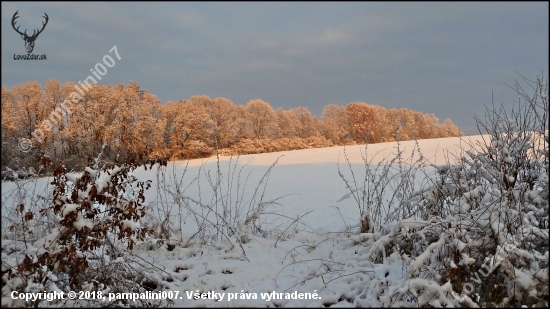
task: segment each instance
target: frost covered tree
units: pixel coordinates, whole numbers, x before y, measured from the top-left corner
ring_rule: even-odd
[[[352,125],[345,106],[341,106],[334,104],[329,104],[324,107],[322,114],[322,120],[325,125],[324,127],[325,137],[332,140],[335,144],[346,143],[346,141],[351,139],[351,127]]]
[[[229,147],[236,142],[236,138],[238,131],[238,129],[245,121],[239,117],[238,111],[234,103],[229,99],[221,97],[218,97],[205,103],[205,107],[208,114],[209,114],[212,125],[213,134],[217,142],[217,146],[221,148]],[[216,146],[213,140],[212,142],[212,146]]]
[[[295,137],[297,133],[296,127],[298,123],[297,115],[290,111],[286,111],[279,108],[276,110],[277,124],[277,130],[279,138],[288,138]]]
[[[318,131],[319,121],[316,116],[315,116],[305,107],[301,106],[293,109],[290,111],[296,115],[297,122],[295,127],[296,131],[297,137],[304,139],[309,137],[318,135]]]
[[[275,135],[276,125],[276,116],[275,112],[272,107],[268,103],[260,99],[250,100],[246,106],[248,124],[250,132],[250,137],[254,139],[265,138],[271,137]]]
[[[367,140],[372,141],[378,138],[375,134],[380,123],[375,116],[375,112],[374,108],[363,102],[358,102],[354,103],[351,103],[347,105],[346,109],[348,113],[348,116],[352,124],[352,132],[354,137],[356,141],[362,143]]]
[[[437,118],[404,109],[399,111],[387,110],[383,107],[364,103],[352,103],[346,107],[330,104],[324,107],[321,121],[305,107],[276,111],[267,103],[259,99],[253,100],[246,105],[237,105],[223,97],[212,99],[205,95],[197,95],[185,100],[161,104],[159,99],[136,83],[109,85],[66,82],[62,83],[53,79],[43,83],[31,82],[17,85],[10,89],[2,88],[2,168],[33,166],[34,158],[40,153],[46,153],[53,159],[63,160],[69,169],[85,167],[87,159],[100,151],[106,142],[108,146],[103,150],[104,158],[111,161],[117,156],[143,152],[170,157],[175,159],[204,157],[213,154],[215,149],[227,149],[226,153],[242,153],[236,149],[247,144],[245,153],[289,150],[364,142],[367,134],[370,142],[381,142],[394,141],[398,130],[401,134],[399,139],[428,138],[458,135],[459,129],[448,119],[441,125],[437,123]],[[19,151],[18,144],[22,138],[31,139],[36,131],[41,141],[34,144],[31,153],[23,154]]]
[[[213,149],[205,143],[209,141],[212,132],[212,122],[208,113],[204,106],[193,101],[193,96],[191,100],[180,101],[173,103],[168,103],[162,106],[162,115],[165,120],[165,125],[164,140],[167,146],[170,150],[170,156],[176,159],[187,159],[208,156],[213,153]]]

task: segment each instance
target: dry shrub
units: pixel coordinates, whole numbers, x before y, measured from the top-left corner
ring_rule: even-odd
[[[327,147],[333,146],[333,143],[322,136],[312,136],[305,139],[294,137],[287,137],[270,140],[271,139],[242,139],[229,148],[223,149],[220,152],[221,155],[229,156],[230,155],[239,155],[254,154],[287,151],[305,149]]]
[[[10,249],[10,256],[2,254],[2,293],[3,299],[14,291],[21,293],[26,292],[63,291],[96,291],[104,294],[108,292],[144,292],[147,288],[135,278],[144,276],[132,262],[131,250],[152,232],[138,223],[146,214],[144,191],[150,187],[150,182],[139,181],[130,173],[145,162],[155,164],[151,161],[137,156],[130,156],[121,164],[98,167],[99,157],[80,174],[68,173],[61,162],[53,162],[45,155],[42,159],[42,164],[51,168],[54,173],[51,184],[53,188],[49,203],[39,209],[27,208],[23,203],[17,206],[21,224],[10,226],[10,233],[24,232],[21,240],[3,242],[2,246]],[[49,233],[35,241],[31,227],[38,220],[52,221]],[[38,306],[44,299],[40,299],[33,303],[26,303],[18,299],[2,305],[15,306]],[[93,303],[65,300],[58,301],[65,306],[89,306]],[[160,302],[154,303],[144,301],[133,306],[159,306]],[[105,305],[117,306],[116,301]]]
[[[215,149],[207,145],[204,141],[193,140],[185,143],[183,147],[174,149],[172,155],[171,160],[182,160],[200,158],[204,158],[212,156],[215,152]]]
[[[332,141],[328,140],[323,136],[311,136],[307,138],[306,139],[306,140],[309,146],[312,148],[330,147],[334,145],[333,144]]]

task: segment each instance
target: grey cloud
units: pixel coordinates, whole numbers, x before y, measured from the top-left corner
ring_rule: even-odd
[[[513,83],[517,71],[529,77],[548,71],[548,3],[249,3],[22,3],[2,2],[2,86],[10,88],[19,83],[34,80],[43,81],[50,78],[78,81],[90,74],[89,70],[116,44],[123,58],[105,77],[104,83],[127,83],[132,79],[164,101],[183,99],[196,95],[224,96],[239,104],[246,104],[249,99],[261,98],[276,107],[291,108],[301,104],[319,115],[324,105],[331,103],[345,104],[359,100],[393,109],[403,107],[433,113],[441,119],[452,118],[455,123],[464,126],[473,125],[473,113],[484,114],[484,104],[491,104],[491,93],[493,89],[496,102],[513,103],[514,97],[503,83]],[[13,54],[24,53],[24,43],[10,26],[11,17],[16,10],[20,10],[22,22],[38,26],[44,11],[50,16],[50,22],[37,41],[35,53],[46,53],[49,59],[43,63],[14,61]]]

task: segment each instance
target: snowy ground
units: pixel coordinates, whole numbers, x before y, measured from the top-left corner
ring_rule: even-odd
[[[248,201],[266,171],[278,159],[268,178],[260,187],[266,184],[264,202],[280,197],[278,204],[269,206],[266,210],[269,214],[262,216],[262,228],[266,233],[262,235],[241,231],[250,240],[243,244],[244,256],[240,247],[223,240],[214,240],[204,245],[177,246],[171,251],[165,244],[152,250],[139,247],[137,254],[163,270],[159,275],[167,289],[179,293],[173,300],[175,306],[237,307],[242,306],[292,307],[351,306],[383,306],[382,302],[374,297],[373,291],[383,289],[392,281],[403,277],[406,270],[391,256],[376,265],[362,258],[369,248],[362,245],[357,233],[359,210],[354,199],[338,200],[349,192],[338,174],[338,165],[345,177],[352,177],[349,167],[344,161],[344,147],[326,148],[241,156],[235,166],[236,158],[220,157],[221,191],[234,201]],[[180,194],[205,203],[212,203],[212,192],[207,175],[216,176],[218,161],[213,157],[208,159],[172,162],[167,167],[168,172],[174,171],[179,178],[186,171],[182,182],[187,189]],[[454,161],[454,155],[469,149],[468,139],[480,140],[478,136],[464,139],[452,138],[422,140],[417,143],[423,156],[436,165],[443,165],[449,160]],[[356,177],[364,174],[364,146],[346,146],[345,150]],[[369,145],[367,158],[373,164],[396,153],[396,143]],[[141,168],[133,173],[141,180],[153,180],[153,187],[146,192],[147,203],[153,206],[158,198],[155,170],[145,170]],[[7,207],[19,202],[14,183],[2,183],[2,214],[9,214]],[[197,226],[190,215],[183,213],[181,228],[184,241],[195,233]],[[34,190],[31,196],[37,199],[47,184],[47,178],[25,184]],[[400,148],[405,149],[404,159],[410,158],[410,152],[417,147],[414,141],[401,142]],[[171,208],[173,228],[180,229],[177,206]],[[206,299],[192,299],[195,292],[205,293]],[[296,299],[296,292],[305,293],[301,299]],[[3,229],[9,223],[2,218]],[[242,166],[241,179],[238,173]],[[303,215],[297,223],[293,221]],[[419,181],[426,176],[419,175]]]

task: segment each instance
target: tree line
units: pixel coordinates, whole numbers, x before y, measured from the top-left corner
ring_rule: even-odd
[[[287,110],[275,109],[268,103],[260,99],[251,100],[245,105],[239,105],[224,97],[212,98],[202,95],[164,104],[153,94],[143,89],[136,83],[109,85],[87,84],[87,90],[70,109],[61,109],[62,103],[74,93],[75,84],[71,82],[62,83],[57,80],[48,80],[43,83],[31,82],[16,85],[10,90],[2,87],[1,113],[2,153],[1,162],[2,170],[8,167],[18,169],[37,165],[32,160],[40,153],[45,153],[53,160],[63,160],[69,169],[85,166],[88,159],[103,151],[103,157],[112,159],[134,153],[144,153],[148,156],[157,156],[173,160],[206,157],[213,155],[218,150],[221,155],[233,155],[280,151],[361,143],[373,143],[458,136],[463,133],[447,118],[442,124],[434,114],[425,114],[407,109],[390,109],[361,102],[350,103],[346,106],[331,104],[325,106],[320,119],[303,106]],[[33,140],[33,132],[39,129],[41,133],[39,142],[34,139],[33,147],[27,152],[21,152],[21,138]],[[48,124],[47,131],[41,126]]]

